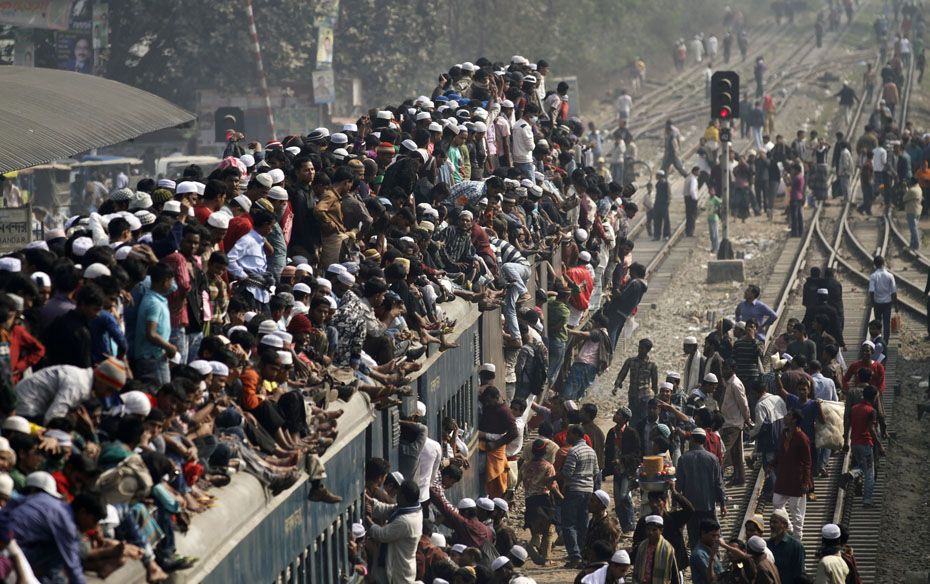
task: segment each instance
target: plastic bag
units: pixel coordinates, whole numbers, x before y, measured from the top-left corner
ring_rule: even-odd
[[[631,339],[635,331],[639,326],[634,317],[630,316],[626,321],[620,335],[621,339]]]
[[[845,407],[843,402],[826,400],[821,402],[821,408],[824,420],[822,423],[819,419],[815,421],[815,446],[818,448],[826,448],[832,450],[841,450],[843,447],[843,422]]]

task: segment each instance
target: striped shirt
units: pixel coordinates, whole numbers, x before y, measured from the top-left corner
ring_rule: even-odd
[[[569,451],[559,473],[564,479],[564,490],[590,493],[594,491],[595,476],[600,472],[596,454],[592,448],[586,444],[584,440],[580,440]]]
[[[517,263],[522,265],[529,266],[529,263],[516,247],[508,241],[498,238],[491,238],[490,242],[496,254],[499,265],[507,263]]]
[[[760,366],[760,359],[762,356],[761,344],[757,341],[744,336],[734,343],[732,353],[732,357],[735,362],[735,371],[738,377],[746,383],[751,385],[754,380],[761,375]]]

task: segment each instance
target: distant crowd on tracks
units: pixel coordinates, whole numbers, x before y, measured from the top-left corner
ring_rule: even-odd
[[[444,419],[442,435],[429,436],[422,401],[400,421],[400,469],[379,458],[365,462],[366,512],[346,543],[356,577],[372,583],[532,583],[526,564],[551,565],[557,532],[579,583],[680,582],[689,568],[693,582],[806,582],[855,581],[856,567],[845,526],[825,525],[818,566],[805,566],[801,542],[806,503],[831,451],[851,447],[862,475],[864,501],[871,504],[875,457],[881,450],[884,337],[879,324],[852,363],[844,362],[842,289],[830,274],[811,276],[808,314],[763,349],[774,314],[750,285],[743,301],[704,338],[685,337],[683,368],[660,375],[645,338],[634,356],[614,356],[633,331],[638,304],[647,291],[646,268],[633,260],[635,145],[623,122],[616,133],[610,165],[601,133],[568,114],[568,84],[548,84],[550,65],[515,55],[506,63],[481,58],[443,72],[431,93],[376,110],[352,123],[260,143],[231,132],[223,162],[215,168],[186,167],[179,176],[91,183],[81,213],[47,229],[46,237],[0,259],[0,542],[0,576],[23,582],[85,582],[85,572],[105,577],[132,560],[143,563],[148,581],[159,582],[199,561],[177,549],[175,536],[214,504],[235,470],[251,474],[276,495],[309,474],[311,505],[338,504],[321,458],[338,435],[340,412],[331,402],[362,392],[378,408],[398,406],[430,345],[453,349],[455,324],[442,305],[459,298],[500,314],[506,369],[484,363],[479,372],[478,454],[471,453],[456,419]],[[707,188],[712,247],[717,248],[721,180],[732,181],[734,216],[774,215],[776,194],[786,191],[794,236],[803,233],[801,206],[827,199],[829,166],[835,167],[835,196],[848,197],[853,151],[840,134],[832,150],[813,132],[786,145],[766,108],[764,60],[757,61],[757,93],[745,128],[758,144],[745,158],[735,152],[724,173],[717,125],[709,124],[690,172],[683,165],[679,130],[667,123],[663,164],[642,200],[650,235],[669,237],[670,166],[685,176],[686,236],[693,236],[700,189]],[[894,108],[906,61],[904,39],[916,53],[924,18],[916,13],[912,31],[901,24],[890,61],[881,69],[883,97],[855,151],[863,182],[887,203],[907,204],[927,165],[928,136],[894,126]],[[732,467],[729,485],[745,482],[744,435],[754,440],[775,511],[745,523],[746,540],[721,539],[719,519],[728,512],[723,471]],[[584,398],[597,377],[622,359],[613,392],[626,388],[626,403],[610,413],[614,426],[605,434],[597,425],[599,410]],[[878,319],[894,304],[893,283],[878,266],[871,291]],[[476,459],[483,490],[452,502],[446,496]],[[739,11],[727,15],[724,62],[733,38],[745,56]],[[632,117],[632,97],[624,92],[617,103],[621,123]],[[522,487],[525,505],[519,527],[515,492]],[[547,261],[558,251],[560,269]]]

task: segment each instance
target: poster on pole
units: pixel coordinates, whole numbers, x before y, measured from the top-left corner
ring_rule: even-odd
[[[93,74],[95,61],[92,34],[93,11],[90,2],[83,0],[76,0],[71,10],[69,30],[55,33],[55,56],[58,69],[88,74]]]
[[[333,69],[320,70],[314,71],[311,73],[313,89],[314,103],[318,105],[335,103],[335,83]]]
[[[328,26],[320,26],[318,30],[317,59],[316,60],[317,68],[332,66],[333,58],[334,29]]]
[[[0,3],[0,24],[12,25],[18,27],[43,29],[64,31],[70,28],[72,0],[6,0]]]
[[[109,42],[108,38],[109,28],[108,16],[109,18],[108,4],[104,2],[96,2],[93,8],[92,31],[92,46],[94,53],[94,74],[100,76],[105,76],[106,74],[109,57]]]

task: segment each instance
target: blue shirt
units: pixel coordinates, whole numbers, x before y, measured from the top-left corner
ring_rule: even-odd
[[[707,546],[702,543],[698,543],[694,548],[690,560],[690,564],[692,580],[693,584],[702,584],[709,581],[706,576],[710,561],[711,550]],[[716,575],[720,575],[723,571],[723,567],[719,557],[715,557],[714,562],[713,570]]]
[[[735,314],[737,321],[747,321],[752,320],[758,324],[757,338],[760,340],[765,340],[765,331],[775,320],[777,315],[768,305],[756,299],[751,302],[744,300],[737,305]]]
[[[121,357],[127,352],[127,340],[114,315],[107,310],[103,310],[91,322],[89,326],[92,344],[92,359],[95,364],[103,360],[106,355]]]
[[[238,279],[245,278],[249,275],[264,275],[268,270],[268,262],[264,248],[264,238],[254,229],[239,239],[228,253],[228,272]],[[262,303],[267,303],[270,299],[270,294],[261,287],[253,286],[246,287],[256,300]]]
[[[61,500],[42,492],[27,496],[18,503],[14,501],[4,510],[14,531],[15,538],[35,572],[46,572],[64,569],[71,584],[85,584],[85,579],[79,555],[79,539],[73,515],[69,506]]]
[[[810,399],[802,406],[798,397],[792,394],[788,394],[786,401],[787,406],[789,410],[801,408],[803,416],[800,427],[807,436],[813,445],[815,436],[815,421],[818,417],[819,411],[818,403],[814,400]]]
[[[161,347],[152,344],[146,337],[148,322],[156,322],[156,333],[166,341],[170,338],[170,314],[167,297],[151,289],[147,289],[136,312],[136,317],[134,341],[134,353],[136,358],[159,359],[165,357],[165,350]]]

